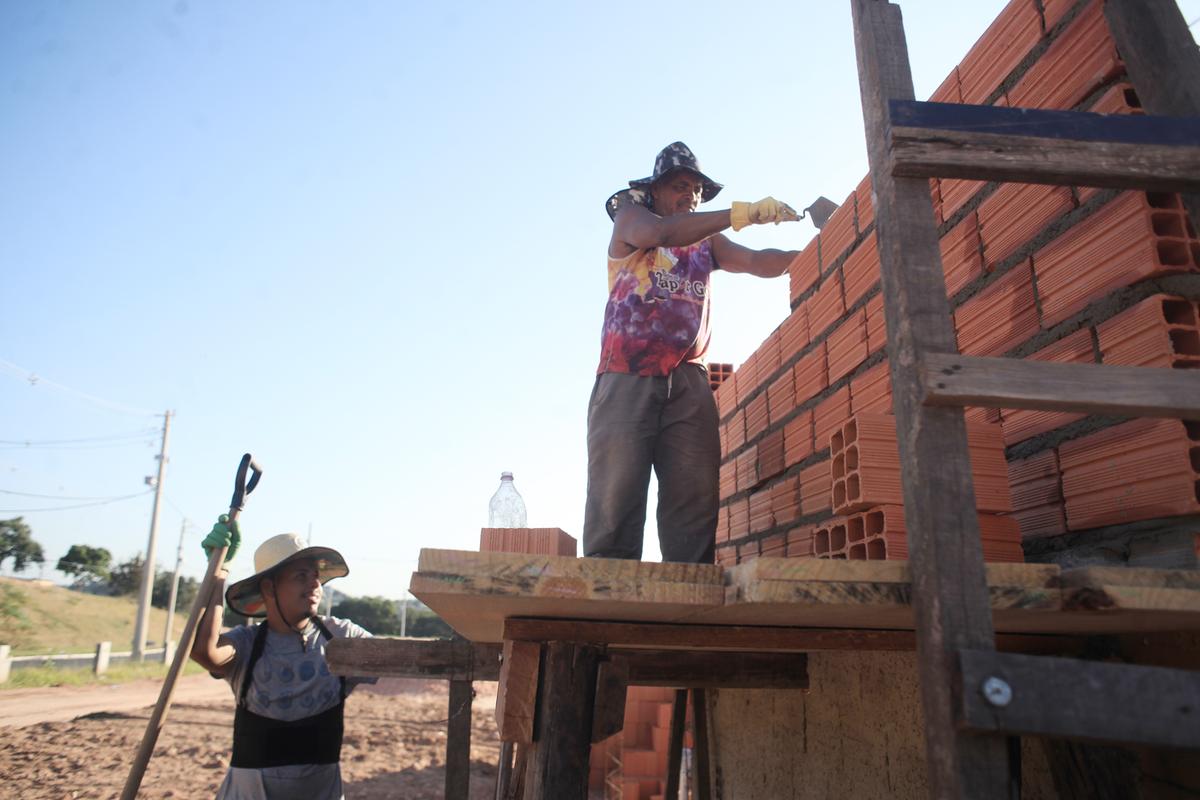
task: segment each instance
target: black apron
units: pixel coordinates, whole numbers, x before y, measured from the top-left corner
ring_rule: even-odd
[[[330,764],[339,762],[343,733],[343,719],[346,690],[345,676],[340,678],[341,690],[338,704],[316,715],[291,721],[281,721],[253,713],[248,709],[246,699],[253,677],[253,670],[263,651],[269,626],[264,620],[256,634],[235,711],[232,767],[260,769],[270,767],[306,764]],[[323,637],[332,640],[332,634],[317,617],[311,617]]]

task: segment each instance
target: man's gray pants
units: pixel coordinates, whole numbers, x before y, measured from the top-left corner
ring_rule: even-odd
[[[630,559],[641,559],[648,489],[651,467],[658,479],[658,533],[664,562],[712,563],[714,558],[720,452],[717,409],[704,367],[685,362],[666,377],[648,377],[608,372],[597,376],[588,409],[588,483],[583,536],[584,556]]]

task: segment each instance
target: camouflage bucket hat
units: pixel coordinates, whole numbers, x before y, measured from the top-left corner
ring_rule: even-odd
[[[606,210],[610,218],[614,218],[617,211],[624,202],[633,202],[643,205],[648,205],[648,189],[656,180],[677,169],[685,169],[698,175],[703,182],[702,202],[706,202],[714,198],[723,187],[703,173],[694,154],[683,142],[677,141],[663,148],[656,157],[653,174],[645,178],[628,181],[630,188],[621,190],[613,194],[606,202]]]

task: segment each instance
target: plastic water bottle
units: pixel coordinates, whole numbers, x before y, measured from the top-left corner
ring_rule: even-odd
[[[521,496],[515,488],[512,473],[506,471],[501,473],[501,484],[491,499],[489,505],[489,528],[527,528],[527,514],[525,505]]]

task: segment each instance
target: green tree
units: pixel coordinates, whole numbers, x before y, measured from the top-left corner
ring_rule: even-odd
[[[407,626],[406,635],[414,637],[428,637],[449,638],[455,635],[451,627],[434,612],[427,610],[425,611],[410,612],[409,622]]]
[[[174,576],[172,572],[156,571],[151,603],[154,607],[166,609],[168,605]],[[176,597],[175,611],[189,610],[199,590],[199,582],[193,577],[181,576]]]
[[[21,516],[6,520],[0,520],[0,564],[11,557],[14,572],[21,572],[30,564],[43,564],[45,561],[43,549],[32,537],[31,529]]]
[[[396,612],[395,602],[386,598],[376,596],[350,597],[342,596],[333,607],[333,615],[351,620],[374,634],[383,635],[398,635],[400,631],[400,619]]]
[[[65,574],[75,577],[76,588],[99,582],[108,581],[112,557],[110,552],[104,548],[78,544],[71,546],[66,555],[57,562],[56,569]]]
[[[111,594],[118,596],[134,595],[139,591],[144,560],[140,553],[126,561],[115,565],[111,569],[108,579],[108,583]]]

